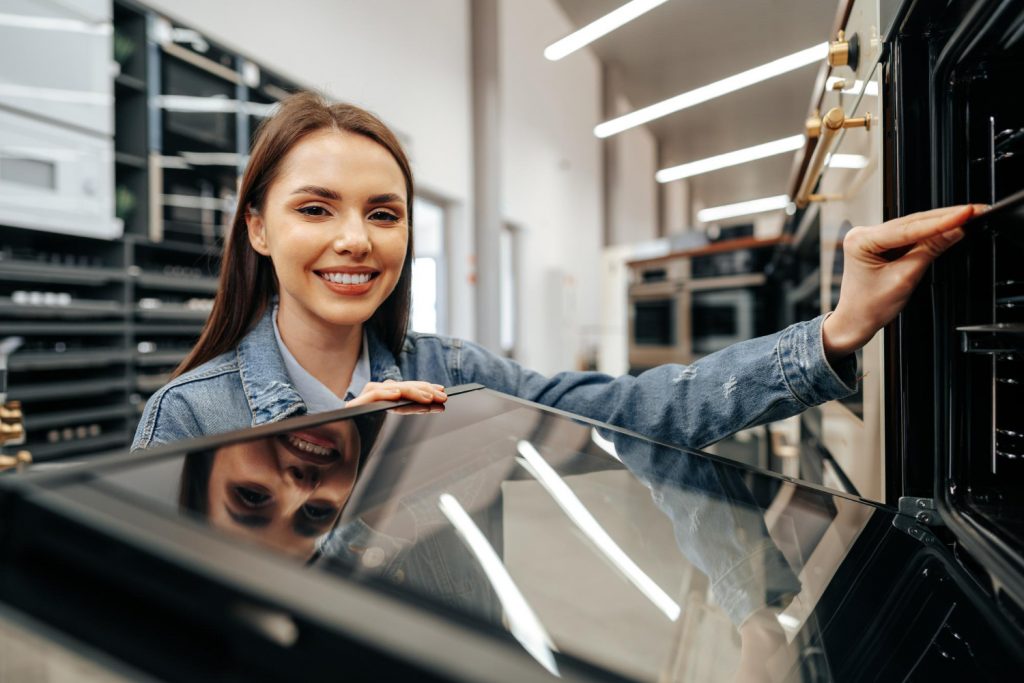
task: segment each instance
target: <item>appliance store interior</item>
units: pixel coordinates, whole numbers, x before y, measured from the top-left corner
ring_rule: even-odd
[[[0,683],[361,679],[453,681],[1012,681],[1024,667],[1024,99],[1015,96],[1024,62],[1024,2],[1017,0],[171,0],[0,0]]]

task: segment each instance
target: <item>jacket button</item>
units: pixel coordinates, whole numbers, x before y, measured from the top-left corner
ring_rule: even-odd
[[[362,554],[361,561],[364,566],[368,568],[375,568],[381,566],[386,561],[386,554],[384,550],[378,547],[370,547]]]

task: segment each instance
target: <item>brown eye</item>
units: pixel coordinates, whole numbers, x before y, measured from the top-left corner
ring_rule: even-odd
[[[262,507],[268,504],[270,500],[270,495],[263,490],[246,486],[235,486],[233,489],[234,496],[239,503],[250,508],[257,508]]]
[[[322,217],[328,215],[327,210],[321,206],[312,205],[299,208],[297,211],[303,215],[315,217]]]
[[[334,517],[337,513],[337,509],[328,505],[307,504],[303,506],[302,510],[304,515],[311,521],[315,523],[322,523]]]
[[[371,220],[385,222],[397,222],[401,219],[397,215],[392,212],[378,209],[372,212],[369,217]]]

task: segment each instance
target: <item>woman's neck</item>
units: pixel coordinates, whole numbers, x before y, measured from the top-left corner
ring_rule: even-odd
[[[277,313],[277,326],[283,342],[296,361],[308,372],[340,398],[345,397],[360,354],[363,334],[363,324],[348,326],[334,326],[295,306],[279,305]]]

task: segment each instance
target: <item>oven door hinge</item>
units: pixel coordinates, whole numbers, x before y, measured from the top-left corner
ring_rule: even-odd
[[[945,525],[938,513],[932,498],[923,498],[906,496],[900,498],[898,502],[898,513],[893,520],[893,525],[923,543],[930,544],[939,542],[930,529]]]

